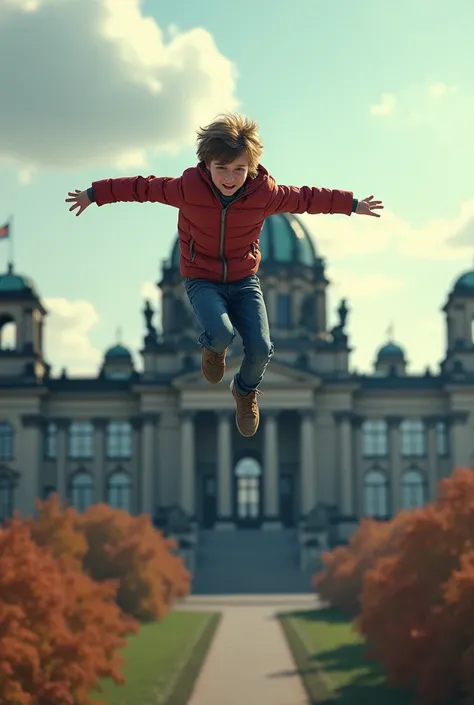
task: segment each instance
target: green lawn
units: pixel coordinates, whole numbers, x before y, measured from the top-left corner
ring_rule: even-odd
[[[219,621],[219,615],[206,613],[177,612],[169,614],[162,622],[146,624],[142,626],[139,633],[130,637],[123,653],[126,661],[122,671],[127,683],[122,686],[117,686],[108,680],[101,681],[102,693],[94,693],[93,698],[94,702],[102,701],[109,705],[186,705],[193,684],[199,672]]]
[[[332,609],[295,612],[280,615],[280,621],[297,667],[300,672],[313,705],[337,702],[340,705],[412,705],[412,697],[398,690],[386,686],[382,669],[375,663],[366,659],[364,655],[365,646],[361,638],[353,628],[351,622],[337,611]]]

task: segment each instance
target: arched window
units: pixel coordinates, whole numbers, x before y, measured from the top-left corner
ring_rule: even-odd
[[[425,504],[426,498],[426,485],[423,474],[417,468],[411,468],[403,473],[402,480],[402,507],[407,510],[421,507]]]
[[[129,474],[123,471],[117,471],[109,476],[107,483],[107,501],[114,509],[122,509],[130,513],[131,512],[132,498],[132,483]]]
[[[255,459],[251,457],[245,457],[238,462],[235,468],[236,484],[236,504],[238,520],[245,521],[257,520],[260,516],[261,508],[261,483],[262,469],[260,463]]]
[[[0,523],[2,523],[13,515],[14,503],[14,484],[12,478],[7,473],[2,473],[0,476]]]
[[[366,473],[364,480],[364,514],[373,518],[384,519],[389,516],[389,508],[388,485],[386,476],[381,470],[371,470]]]
[[[10,350],[12,351],[16,349],[17,345],[17,327],[15,319],[9,314],[0,314],[0,349],[6,351]]]
[[[71,503],[78,513],[85,511],[93,502],[93,483],[91,475],[87,472],[83,471],[79,471],[72,476],[70,483],[70,493]]]

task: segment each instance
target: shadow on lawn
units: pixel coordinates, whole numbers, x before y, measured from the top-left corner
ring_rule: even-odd
[[[333,649],[305,655],[304,658],[298,658],[299,667],[291,672],[273,673],[271,677],[284,677],[298,673],[306,682],[312,692],[311,705],[328,705],[337,701],[338,705],[409,705],[413,704],[413,697],[409,694],[386,685],[384,673],[380,665],[366,657],[366,645],[362,643],[348,643]],[[326,624],[348,624],[349,619],[334,609],[320,609],[322,610],[288,612],[281,616]],[[346,685],[336,686],[336,673],[346,673]]]

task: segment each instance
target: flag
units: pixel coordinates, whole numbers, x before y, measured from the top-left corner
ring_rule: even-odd
[[[0,239],[4,239],[9,237],[10,224],[8,223],[7,223],[2,226],[0,226]]]

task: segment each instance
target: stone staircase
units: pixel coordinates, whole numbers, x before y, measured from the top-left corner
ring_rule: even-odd
[[[287,529],[264,531],[254,529],[235,531],[200,531],[196,554],[192,594],[197,595],[274,594],[302,594],[311,592],[311,572],[302,572],[299,566],[299,556],[296,530]]]

